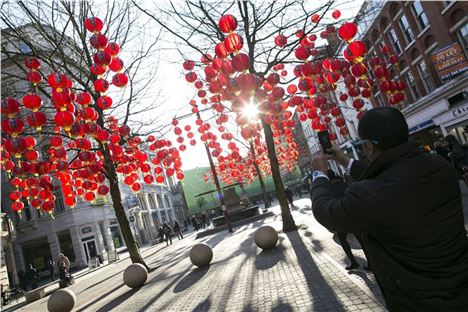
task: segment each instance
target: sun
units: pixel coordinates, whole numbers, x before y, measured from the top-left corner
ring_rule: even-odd
[[[252,101],[250,102],[245,104],[241,111],[242,115],[249,119],[250,120],[254,120],[259,117],[258,116],[259,111],[257,105]]]

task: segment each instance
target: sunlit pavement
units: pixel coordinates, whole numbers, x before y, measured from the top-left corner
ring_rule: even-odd
[[[223,232],[196,240],[193,233],[180,240],[175,239],[173,245],[158,244],[143,251],[144,258],[150,266],[157,268],[150,273],[147,283],[141,289],[133,290],[124,285],[122,279],[123,271],[131,262],[127,259],[100,269],[78,278],[76,283],[69,288],[75,292],[77,301],[74,311],[269,311],[379,311],[385,310],[380,302],[380,294],[375,284],[372,274],[360,269],[350,274],[342,267],[346,264],[344,253],[327,230],[315,222],[310,210],[310,200],[303,198],[294,202],[298,208],[293,210],[294,219],[300,227],[299,231],[285,233],[281,232],[281,216],[277,214],[273,217],[237,228],[233,234]],[[264,224],[274,226],[280,233],[280,242],[274,250],[261,253],[253,241],[253,234],[256,228]],[[188,258],[190,247],[201,240],[213,247],[214,257],[210,266],[202,269],[194,267]],[[18,311],[47,311],[47,297],[36,302],[19,308]],[[365,259],[358,245],[352,240],[353,251],[362,265],[366,263]],[[279,207],[272,207],[272,211],[279,213]]]

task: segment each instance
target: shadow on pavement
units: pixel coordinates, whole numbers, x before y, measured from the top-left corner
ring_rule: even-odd
[[[293,311],[293,309],[290,304],[286,303],[285,303],[280,299],[279,298],[277,305],[274,307],[273,307],[271,311],[274,312],[286,312]]]
[[[326,281],[322,275],[319,269],[302,239],[297,230],[295,231],[287,232],[285,233],[289,239],[298,261],[299,266],[302,270],[312,297],[314,298],[313,302],[314,308],[313,310],[322,310],[324,302],[320,302],[316,299],[322,298],[316,295],[321,292],[325,292],[327,301],[325,305],[334,307],[334,311],[340,311],[344,310],[334,291]]]
[[[105,298],[112,293],[118,290],[119,288],[124,287],[124,285],[123,283],[111,289],[104,293],[100,296],[89,302],[85,305],[76,310],[76,312],[84,311],[96,303]]]
[[[193,312],[198,312],[209,311],[209,310],[211,306],[211,301],[210,296],[196,306],[193,310]]]
[[[274,249],[268,250],[264,250],[257,255],[255,259],[255,265],[256,269],[262,270],[266,270],[271,268],[281,261],[284,260],[284,256],[285,248],[280,242]]]
[[[139,291],[139,287],[138,289],[131,289],[126,292],[118,297],[109,302],[102,307],[95,311],[98,312],[106,312],[111,310],[115,308],[119,305],[124,302],[132,296]]]
[[[352,250],[353,249],[362,249],[361,245],[353,234],[348,233],[347,238],[347,240]],[[333,240],[336,244],[341,245],[339,241],[338,237],[335,233],[333,236]]]
[[[207,266],[194,269],[181,280],[179,282],[175,287],[174,289],[174,293],[178,293],[183,291],[189,288],[195,284],[205,276],[205,274],[209,271],[210,265],[207,265]]]

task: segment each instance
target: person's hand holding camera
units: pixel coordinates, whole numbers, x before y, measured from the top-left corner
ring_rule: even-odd
[[[349,163],[350,159],[340,148],[336,146],[332,146],[329,150],[331,152],[330,155],[331,159],[335,160],[337,163],[344,167],[347,167],[348,163]]]

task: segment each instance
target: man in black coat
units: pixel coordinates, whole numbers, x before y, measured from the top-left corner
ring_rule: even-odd
[[[314,173],[311,188],[311,197],[314,216],[321,224],[333,231],[359,234],[389,310],[396,311],[468,311],[468,240],[465,231],[461,196],[456,173],[447,161],[438,156],[420,152],[418,146],[408,141],[408,126],[401,112],[388,106],[369,110],[360,120],[358,131],[363,143],[363,147],[370,161],[369,165],[350,159],[336,147],[332,149],[335,160],[346,168],[356,182],[349,185],[343,198],[335,198],[325,173],[327,169],[327,160],[323,155],[313,160]]]

